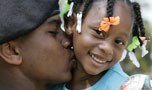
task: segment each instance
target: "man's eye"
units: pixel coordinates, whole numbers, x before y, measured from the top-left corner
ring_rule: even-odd
[[[122,41],[120,40],[115,40],[115,43],[119,45],[124,45],[126,44]]]
[[[100,37],[104,38],[104,33],[102,31],[96,30],[94,28],[94,30]]]
[[[54,35],[58,34],[58,32],[56,31],[47,31],[50,33]]]

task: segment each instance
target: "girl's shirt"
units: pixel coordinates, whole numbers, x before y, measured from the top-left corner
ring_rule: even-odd
[[[108,70],[106,74],[98,81],[92,86],[86,89],[83,90],[119,90],[120,86],[127,80],[128,80],[129,77],[122,69],[119,62],[116,64]],[[59,84],[61,85],[50,86],[49,89],[50,90],[69,90],[66,88],[66,84]]]
[[[119,90],[152,90],[152,89],[150,81],[150,77],[146,75],[138,74],[136,75],[130,76],[128,80],[127,80],[125,84],[123,84]]]

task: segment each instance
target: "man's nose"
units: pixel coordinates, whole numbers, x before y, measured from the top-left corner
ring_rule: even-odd
[[[71,46],[71,40],[70,39],[66,37],[66,39],[65,37],[62,41],[62,44],[64,48],[67,48]]]
[[[114,53],[113,52],[113,48],[111,43],[107,41],[104,41],[98,45],[99,50],[101,50],[101,51],[105,56],[106,54],[106,57],[112,58],[112,57]]]
[[[66,32],[61,32],[63,33],[62,42],[61,43],[64,48],[68,48],[73,45],[72,44],[71,42],[73,41],[70,39],[73,39],[64,33]]]

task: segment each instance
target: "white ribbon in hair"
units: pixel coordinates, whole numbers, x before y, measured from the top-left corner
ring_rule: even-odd
[[[79,32],[77,33],[81,33],[82,20],[82,12],[78,13],[77,14],[77,25],[76,30]]]
[[[136,57],[134,52],[129,52],[129,57],[130,59],[137,68],[141,67],[140,66],[140,65]]]
[[[142,46],[140,47],[142,50],[142,57],[144,57],[147,53],[148,55],[148,52],[150,51],[146,50],[147,41],[144,41]]]
[[[67,13],[67,17],[71,16],[73,12],[73,10],[74,2],[71,2],[68,14]]]
[[[126,58],[127,52],[127,50],[125,48],[122,54],[122,56],[120,60],[121,61],[122,61]]]
[[[60,14],[61,23],[60,27],[62,31],[66,32],[65,31],[64,24],[64,19]]]
[[[59,0],[59,3],[58,1],[60,11],[61,12],[66,8],[65,7],[65,3],[64,5],[65,0]],[[65,33],[64,25],[65,21],[64,23],[64,18],[61,14],[61,13],[60,14],[61,22],[61,27],[60,25],[62,31],[63,30]]]

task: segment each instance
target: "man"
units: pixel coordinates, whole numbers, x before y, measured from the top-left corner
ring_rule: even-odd
[[[49,83],[54,84],[69,81],[71,78],[71,73],[70,73],[72,66],[72,56],[73,56],[72,52],[68,49],[70,45],[70,41],[69,40],[60,29],[60,19],[58,15],[59,14],[58,5],[58,0],[0,0],[0,14],[1,12],[0,19],[0,90],[47,90],[47,84]]]

